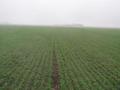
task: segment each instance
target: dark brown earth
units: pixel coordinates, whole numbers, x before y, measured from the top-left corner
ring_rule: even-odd
[[[53,90],[60,90],[59,85],[59,67],[57,58],[55,48],[53,51],[53,69],[52,76],[53,84],[52,82],[53,88]]]

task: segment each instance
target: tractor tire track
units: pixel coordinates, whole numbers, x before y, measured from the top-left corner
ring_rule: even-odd
[[[60,78],[59,73],[59,67],[56,53],[55,48],[53,48],[53,57],[52,55],[53,59],[52,57],[53,61],[52,70],[53,70],[52,75],[52,84],[53,90],[60,90],[59,83],[60,85],[60,81],[59,76]]]

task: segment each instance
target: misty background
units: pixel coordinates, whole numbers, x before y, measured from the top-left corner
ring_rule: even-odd
[[[120,0],[0,0],[0,24],[12,24],[31,25],[57,25],[78,24],[82,24],[86,26],[106,27],[120,27]]]

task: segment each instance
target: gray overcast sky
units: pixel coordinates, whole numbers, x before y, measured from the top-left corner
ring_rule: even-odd
[[[82,24],[90,26],[97,26],[116,27],[120,27],[120,0],[0,0],[0,23],[4,23],[19,24],[26,24],[43,25],[48,24],[46,25],[59,24]]]

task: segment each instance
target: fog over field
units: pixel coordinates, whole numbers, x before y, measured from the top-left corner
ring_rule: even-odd
[[[0,23],[3,24],[15,24],[34,25],[54,25],[78,24],[82,24],[88,26],[108,27],[120,27],[120,0],[0,0]]]

